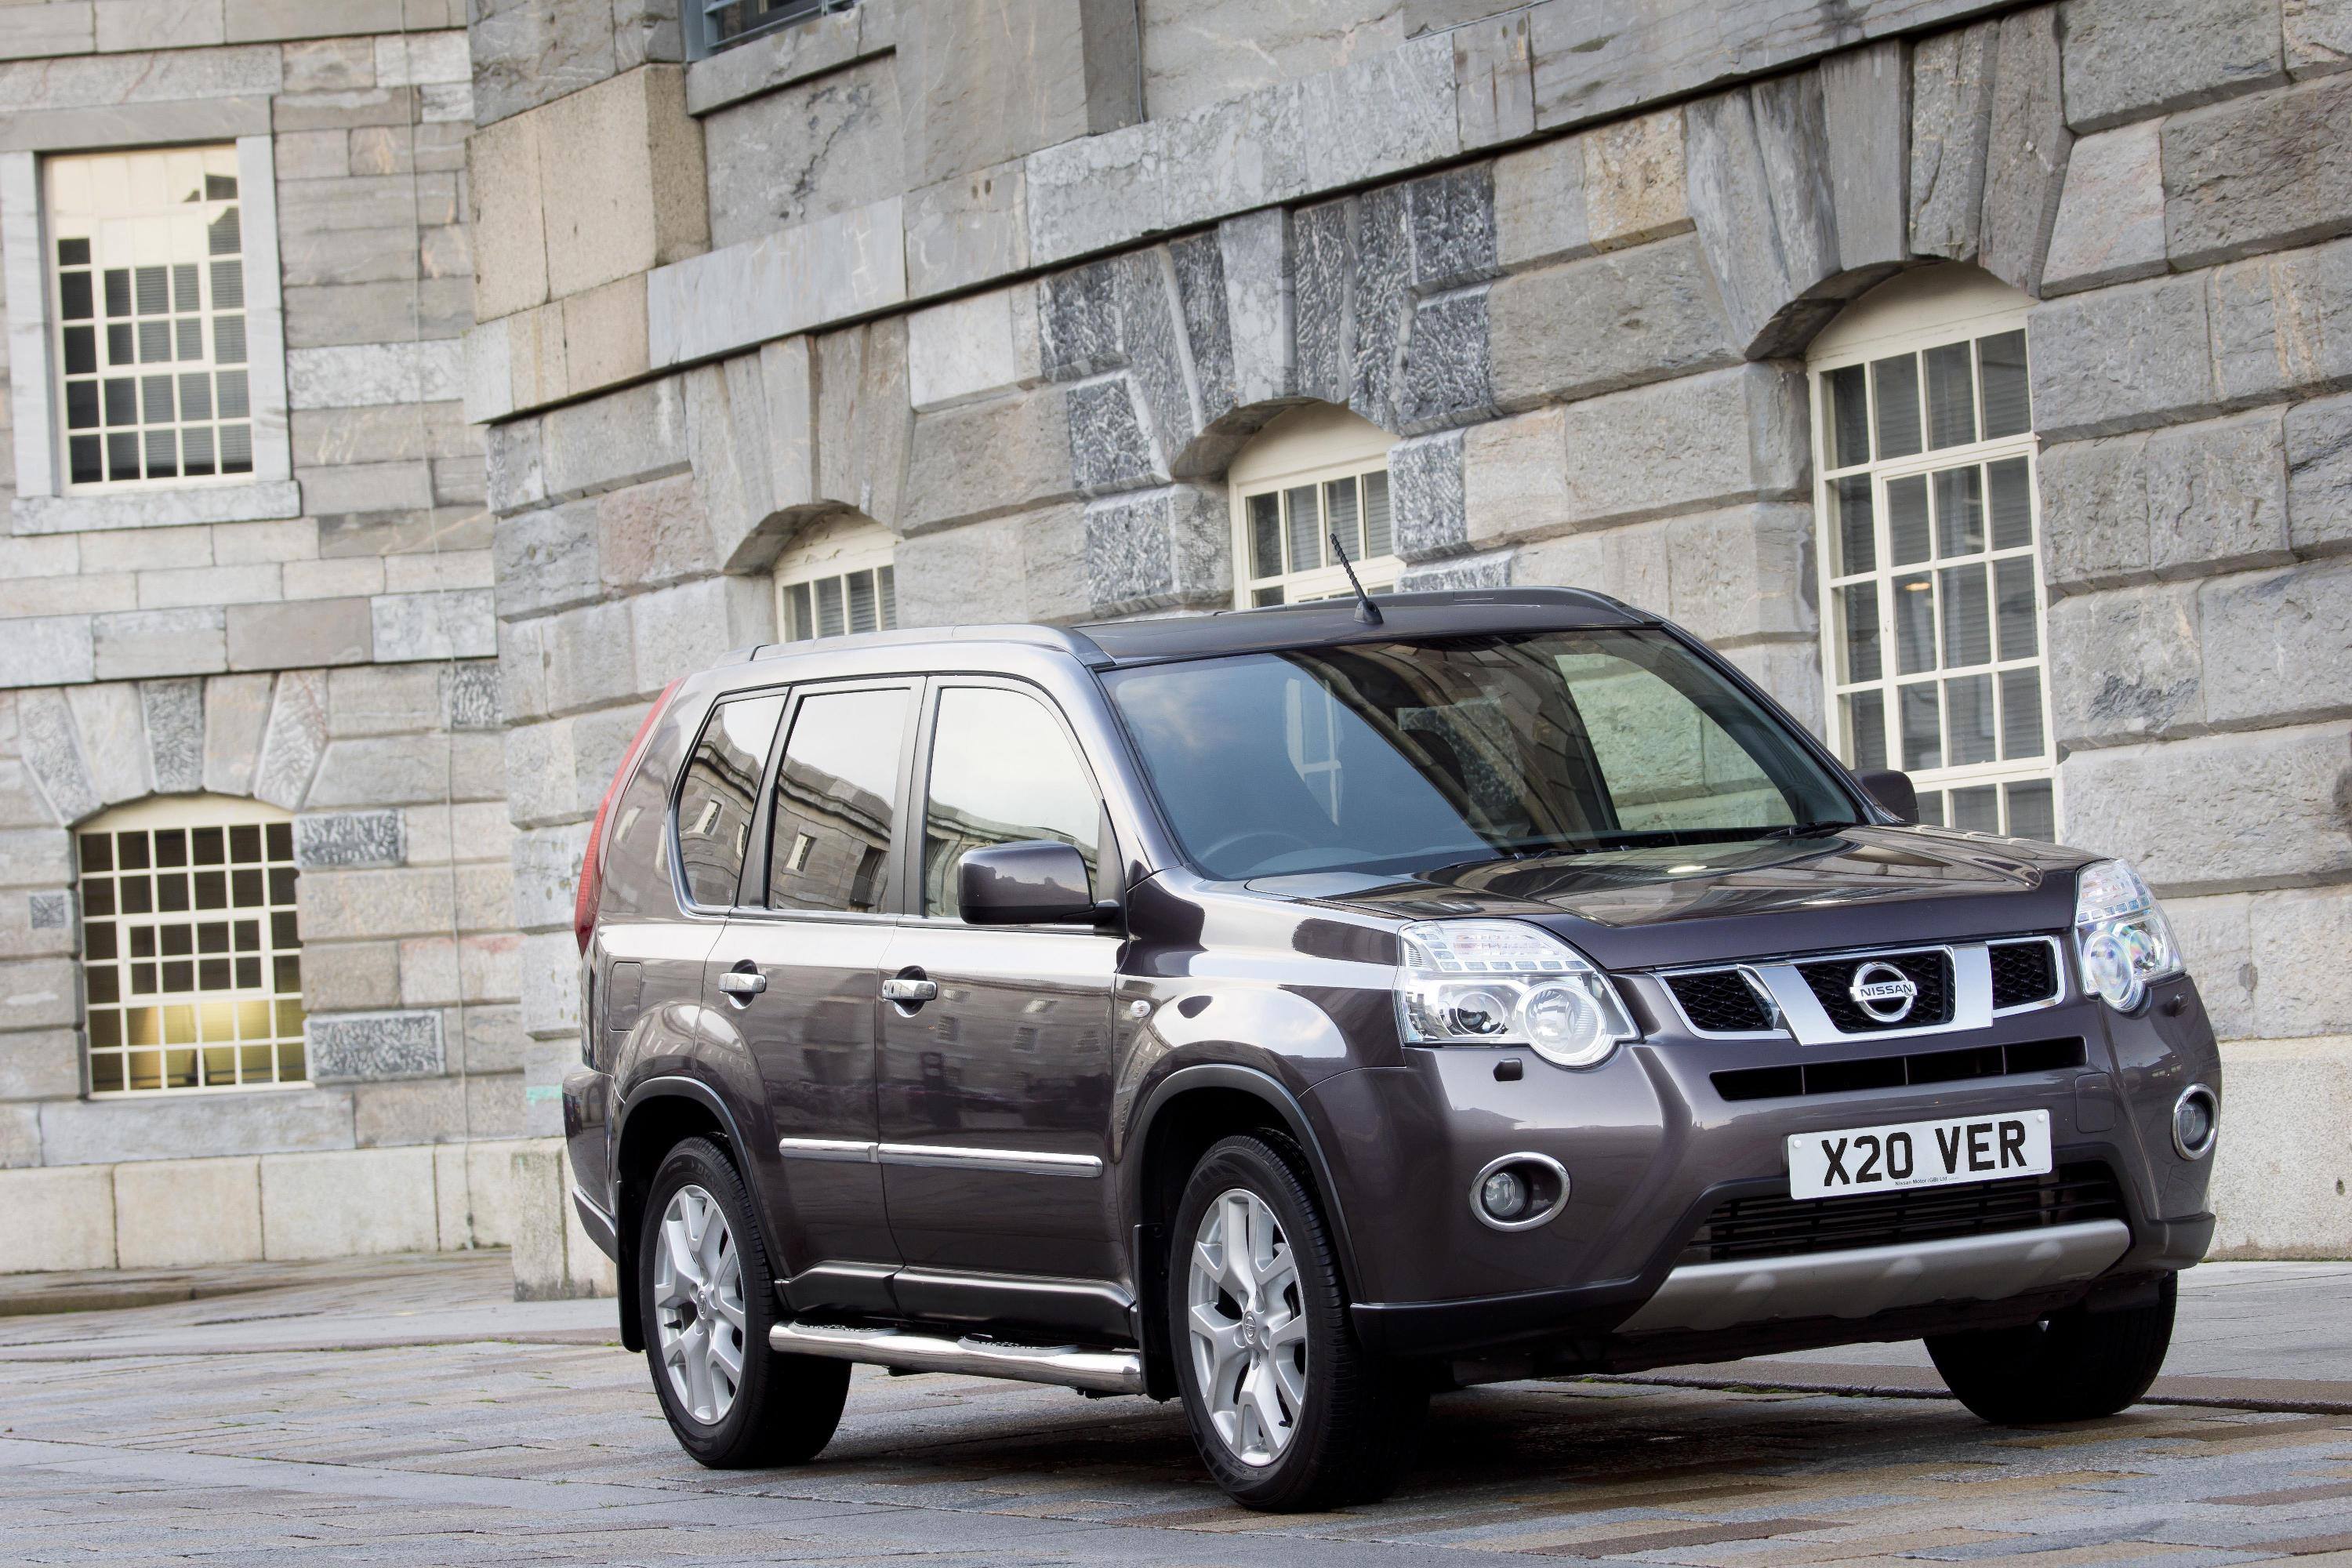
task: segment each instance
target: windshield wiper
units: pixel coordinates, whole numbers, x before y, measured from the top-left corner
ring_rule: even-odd
[[[1757,834],[1759,838],[1780,839],[1812,837],[1867,825],[1853,821],[1834,821],[1831,822],[1799,823],[1785,825],[1763,830]]]

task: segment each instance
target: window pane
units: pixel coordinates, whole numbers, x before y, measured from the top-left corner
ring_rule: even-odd
[[[68,375],[83,375],[94,374],[98,368],[95,332],[93,328],[88,326],[68,327],[64,331],[65,370]]]
[[[1920,673],[1936,668],[1936,642],[1931,580],[1926,573],[1895,579],[1893,584],[1893,615],[1898,673],[1906,674]]]
[[[784,591],[785,622],[783,636],[785,641],[809,640],[815,637],[810,584],[803,583],[788,585]]]
[[[1370,557],[1387,556],[1393,549],[1388,474],[1384,469],[1362,475],[1366,554]]]
[[[2054,802],[2052,783],[2044,779],[2012,783],[2006,786],[2010,836],[2043,841],[2055,841],[2057,835],[2054,818]]]
[[[2000,659],[2006,660],[2032,657],[2039,651],[2032,562],[2031,557],[2013,557],[1994,563]]]
[[[1931,447],[1937,448],[1969,443],[1976,439],[1975,398],[1972,378],[1970,344],[1962,342],[1932,348],[1926,353]]]
[[[968,851],[992,844],[1056,839],[1077,847],[1092,875],[1098,857],[1100,806],[1090,775],[1053,715],[1036,700],[1014,691],[986,688],[951,688],[942,693],[938,706],[925,824],[924,911],[934,916],[953,917],[960,913],[960,868]]]
[[[893,566],[884,565],[877,569],[876,577],[879,607],[880,624],[883,629],[896,629],[898,625],[895,599],[895,570]]]
[[[1917,795],[1918,821],[1923,825],[1941,826],[1945,822],[1945,796],[1942,791],[1920,791]]]
[[[1984,437],[1988,439],[2021,434],[2032,426],[2024,330],[2019,330],[1978,341],[1982,384]]]
[[[1866,474],[1834,480],[1830,492],[1835,517],[1834,537],[1837,553],[1832,567],[1833,575],[1843,576],[1873,570],[1875,565],[1875,545],[1873,510],[1873,482]]]
[[[1877,584],[1867,582],[1849,585],[1836,591],[1840,626],[1839,642],[1842,657],[1841,682],[1851,683],[1880,679],[1882,673]]]
[[[1855,771],[1875,771],[1886,768],[1887,759],[1883,694],[1877,689],[1852,693],[1841,700],[1844,703],[1843,721],[1846,759]]]
[[[780,695],[720,703],[715,710],[691,757],[679,793],[677,819],[680,871],[692,901],[706,908],[722,909],[735,904],[761,779],[784,700]]]
[[[1285,571],[1280,511],[1280,498],[1277,492],[1268,492],[1250,497],[1247,503],[1251,547],[1251,575],[1262,578],[1280,575]]]
[[[1980,552],[1985,547],[1980,470],[1974,466],[1962,468],[1942,470],[1933,475],[1939,553],[1946,557]]]
[[[2036,759],[2046,754],[2039,670],[2029,668],[2004,672],[2000,676],[2002,710],[2001,759],[2005,760]]]
[[[1989,465],[1993,549],[2008,549],[2024,546],[2032,542],[2032,481],[2027,459],[2016,457]]]
[[[1874,362],[1871,367],[1877,406],[1878,457],[1881,460],[1916,454],[1921,450],[1919,394],[1916,355],[1905,354]]]
[[[1843,468],[1867,462],[1870,458],[1864,367],[1855,364],[1829,372],[1823,378],[1824,393],[1829,404],[1828,423],[1832,435],[1831,467]]]
[[[836,576],[818,580],[814,585],[816,608],[817,637],[826,637],[843,635],[845,621],[842,580]]]
[[[1357,480],[1350,479],[1328,481],[1324,486],[1324,500],[1327,527],[1338,534],[1351,560],[1361,561],[1366,553],[1359,524]]]
[[[1888,515],[1889,552],[1894,564],[1907,564],[1927,560],[1930,552],[1930,535],[1926,477],[1916,475],[1890,481],[1886,487]]]
[[[1942,752],[1937,682],[1927,681],[1899,688],[1899,705],[1904,768],[1908,771],[1919,771],[1941,766]]]
[[[1295,572],[1315,569],[1323,564],[1324,551],[1316,485],[1293,488],[1285,493],[1285,508],[1287,519],[1290,570]]]
[[[85,271],[61,273],[58,280],[61,319],[69,321],[87,321],[92,318],[92,288],[90,275]]]
[[[814,694],[799,704],[779,772],[773,798],[768,903],[779,909],[873,911],[888,899],[891,840],[898,766],[907,721],[908,693],[902,688]],[[792,868],[793,847],[801,835],[811,839],[798,869]]]
[[[878,626],[872,574],[868,571],[848,574],[845,579],[848,602],[848,629],[852,634],[875,631]]]
[[[1948,747],[1947,764],[1957,766],[1993,761],[1997,754],[1991,677],[1976,674],[1945,681]]]
[[[1990,784],[1951,791],[1951,826],[1959,830],[1992,834],[1999,833],[1999,792],[1997,787]]]
[[[1939,592],[1943,626],[1943,664],[1947,668],[1964,668],[1991,661],[1991,631],[1984,564],[1971,563],[1963,567],[1944,569],[1939,574]]]

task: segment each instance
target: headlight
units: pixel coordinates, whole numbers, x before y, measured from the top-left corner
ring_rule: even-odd
[[[1574,949],[1535,926],[1509,921],[1467,921],[1414,922],[1402,931],[1404,955],[1396,987],[1403,1038],[1420,1045],[1478,1044],[1526,1046],[1557,1065],[1574,1068],[1594,1067],[1637,1033],[1608,978]]]
[[[2125,861],[2110,860],[2094,863],[2079,871],[2074,934],[2084,986],[2119,1012],[2134,1012],[2145,999],[2149,983],[2180,973],[2184,967],[2177,941],[2155,897],[2138,875]]]

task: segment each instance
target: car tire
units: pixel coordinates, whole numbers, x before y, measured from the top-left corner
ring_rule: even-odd
[[[1178,1205],[1171,1237],[1167,1320],[1182,1403],[1202,1459],[1227,1494],[1245,1507],[1269,1511],[1311,1510],[1386,1496],[1411,1460],[1428,1404],[1427,1382],[1370,1352],[1357,1340],[1331,1236],[1296,1146],[1275,1133],[1228,1137],[1211,1147],[1196,1164]],[[1241,1244],[1224,1244],[1229,1227]]]
[[[2137,1401],[2152,1384],[2167,1357],[2175,1317],[2178,1276],[2168,1273],[2160,1278],[2153,1301],[2093,1314],[2079,1306],[2021,1327],[1930,1336],[1925,1342],[1937,1370],[1961,1403],[1979,1417],[1995,1425],[2028,1426],[2088,1420],[2112,1415]]]
[[[664,1413],[681,1447],[700,1464],[712,1468],[761,1468],[806,1462],[824,1447],[840,1422],[850,1369],[846,1362],[774,1352],[767,1335],[778,1314],[774,1279],[744,1183],[723,1147],[708,1139],[692,1138],[677,1144],[661,1162],[647,1194],[636,1255],[635,1280],[649,1368]]]

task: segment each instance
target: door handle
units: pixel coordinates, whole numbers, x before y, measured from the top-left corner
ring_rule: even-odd
[[[731,999],[747,1004],[751,998],[764,992],[768,983],[765,974],[755,970],[740,970],[721,973],[718,983],[719,990]]]
[[[919,1005],[935,999],[939,994],[938,982],[919,976],[894,975],[881,981],[880,993],[884,999],[905,1005]]]

